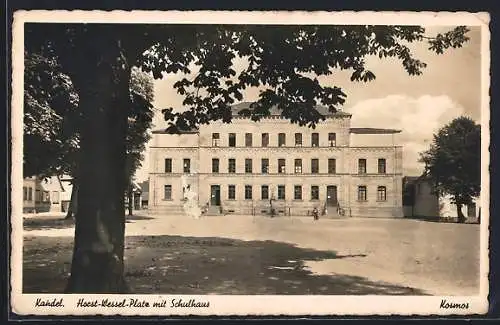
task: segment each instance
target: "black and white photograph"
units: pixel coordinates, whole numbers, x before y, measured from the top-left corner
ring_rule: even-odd
[[[456,315],[481,314],[488,310],[489,132],[489,16],[485,13],[368,12],[104,11],[19,11],[14,14],[12,79],[11,306],[20,315]]]

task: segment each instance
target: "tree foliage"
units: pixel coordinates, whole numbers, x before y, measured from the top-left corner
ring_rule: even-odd
[[[69,77],[62,71],[59,63],[53,58],[49,59],[39,54],[25,55],[24,129],[24,176],[30,176],[37,175],[42,176],[68,174],[76,178],[76,170],[78,162],[79,137],[83,114],[78,108],[79,97]],[[131,179],[143,161],[145,147],[150,138],[148,131],[151,126],[153,114],[152,103],[154,98],[152,78],[147,74],[135,68],[131,74],[130,86],[131,106],[128,114],[127,145],[127,159],[126,178]]]
[[[56,26],[47,23],[45,27],[28,28],[28,44],[44,51],[49,56],[59,56],[64,53],[66,65],[71,74],[83,74],[86,65],[75,66],[75,62],[85,62],[85,51],[78,51],[80,47],[99,52],[106,50],[106,37],[119,39],[130,64],[152,73],[155,78],[162,78],[164,73],[182,73],[186,75],[173,86],[184,96],[183,109],[168,107],[163,111],[172,133],[216,120],[231,122],[231,104],[243,99],[243,91],[249,87],[261,86],[265,88],[250,110],[241,113],[256,120],[269,114],[269,108],[276,105],[284,117],[297,124],[313,126],[324,117],[313,108],[318,104],[327,105],[332,112],[344,103],[346,97],[341,88],[334,85],[322,85],[317,77],[334,74],[336,70],[352,70],[351,81],[369,81],[376,78],[376,74],[367,68],[365,58],[370,55],[386,58],[397,58],[409,75],[421,75],[426,64],[414,56],[408,45],[414,42],[427,42],[429,49],[439,54],[448,48],[457,48],[467,41],[468,28],[461,26],[442,34],[426,36],[424,27],[416,26],[353,26],[331,25],[327,26],[195,25],[117,25],[87,24]],[[232,68],[236,57],[244,58],[247,64],[245,68],[238,72]],[[187,78],[194,73],[195,78]]]
[[[481,163],[481,130],[480,125],[476,124],[471,118],[461,116],[455,119],[443,127],[434,135],[432,144],[429,149],[421,154],[421,162],[425,163],[425,174],[432,180],[437,193],[450,195],[454,203],[461,206],[471,204],[474,198],[478,197],[480,193]]]

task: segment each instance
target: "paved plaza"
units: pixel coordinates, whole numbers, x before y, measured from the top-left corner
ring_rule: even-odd
[[[442,223],[405,219],[385,219],[355,218],[339,220],[296,217],[209,216],[196,219],[185,217],[137,215],[129,218],[126,227],[126,277],[134,293],[197,294],[343,294],[436,295],[475,295],[479,293],[479,225]],[[24,248],[23,287],[25,292],[61,292],[69,274],[74,230],[72,222],[63,220],[61,216],[37,216],[24,219]]]

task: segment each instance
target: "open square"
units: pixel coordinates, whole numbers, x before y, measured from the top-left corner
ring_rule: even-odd
[[[251,295],[261,294],[338,295],[474,295],[479,293],[479,225],[432,222],[408,219],[381,219],[359,218],[334,220],[299,217],[284,217],[272,218],[235,215],[199,218],[165,216],[152,218],[145,215],[129,217],[126,226],[125,275],[132,292],[139,294],[228,294]],[[24,260],[24,292],[62,293],[70,270],[74,229],[72,223],[53,216],[25,219]]]

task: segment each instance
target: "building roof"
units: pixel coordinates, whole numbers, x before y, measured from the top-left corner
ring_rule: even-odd
[[[334,113],[329,111],[328,107],[319,105],[318,104],[315,108],[320,114],[326,117],[351,117],[352,115],[348,113],[342,111],[338,111]],[[245,109],[251,110],[251,106],[254,102],[242,102],[232,106],[232,116],[235,117],[242,116],[238,113]],[[281,116],[281,112],[275,104],[269,110],[270,116],[274,117]]]
[[[374,128],[350,128],[350,133],[357,134],[392,134],[399,133],[402,131],[400,130],[394,129]]]
[[[166,131],[166,129],[161,129],[157,130],[153,130],[152,133],[155,134],[165,134],[165,133],[178,135],[185,134],[198,134],[199,130],[197,129],[188,130],[184,131],[180,131],[176,133],[171,133]]]
[[[353,115],[342,111],[338,111],[334,113],[329,111],[328,107],[317,105],[315,108],[320,114],[326,117],[350,117]],[[242,110],[248,109],[251,110],[251,106],[254,102],[242,102],[231,106],[232,112],[232,117],[245,117],[239,114]],[[281,116],[281,112],[276,105],[269,109],[270,113],[269,117],[277,117]],[[181,131],[173,134],[196,134],[200,131],[196,128],[189,130]],[[152,133],[155,134],[160,134],[171,133],[166,131],[166,129],[161,129],[157,130],[153,130]]]

